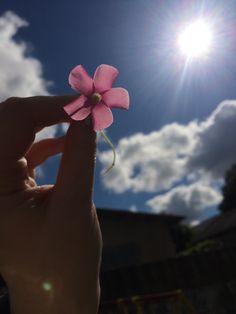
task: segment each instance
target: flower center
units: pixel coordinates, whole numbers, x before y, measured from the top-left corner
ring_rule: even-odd
[[[98,104],[101,100],[102,98],[102,96],[98,93],[93,93],[90,97],[89,99],[91,104],[94,105]]]

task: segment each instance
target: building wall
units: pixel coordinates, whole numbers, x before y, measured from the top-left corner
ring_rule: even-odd
[[[102,230],[104,246],[103,253],[103,261],[102,270],[110,270],[116,268],[127,266],[133,266],[160,260],[175,256],[176,251],[175,246],[170,234],[169,228],[169,224],[163,220],[162,221],[147,219],[149,220],[135,218],[133,219],[129,217],[125,219],[118,217],[108,217],[104,218],[100,218],[101,230]]]

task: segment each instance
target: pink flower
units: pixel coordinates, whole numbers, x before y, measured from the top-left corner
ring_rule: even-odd
[[[73,89],[82,94],[78,98],[64,107],[64,109],[71,118],[75,120],[82,120],[86,118],[91,114],[93,123],[93,127],[95,131],[101,131],[111,125],[113,121],[113,116],[110,108],[116,108],[129,109],[129,95],[127,90],[119,87],[115,88],[111,87],[118,74],[118,70],[112,66],[104,64],[98,66],[95,72],[93,79],[90,77],[82,65],[76,66],[71,72],[69,76],[69,83]]]

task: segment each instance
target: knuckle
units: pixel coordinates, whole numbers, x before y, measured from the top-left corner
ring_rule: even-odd
[[[5,108],[9,110],[13,109],[17,109],[21,102],[21,98],[17,97],[11,97],[9,98],[4,102]]]
[[[20,116],[20,113],[22,109],[22,98],[18,97],[11,97],[7,99],[2,103],[1,102],[0,113],[0,119],[3,123],[4,121],[7,122],[10,118],[11,120],[16,118],[17,120]]]
[[[5,102],[9,104],[11,104],[20,103],[18,102],[22,99],[20,97],[16,97],[12,96],[14,97],[9,97]]]

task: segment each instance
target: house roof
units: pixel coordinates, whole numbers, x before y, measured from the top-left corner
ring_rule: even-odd
[[[235,228],[236,228],[236,209],[221,214],[206,220],[202,223],[194,228],[194,230],[196,234],[195,238],[195,242],[198,241],[214,237],[221,234],[225,233]]]
[[[162,221],[172,224],[179,222],[184,219],[184,217],[170,214],[160,214],[141,212],[134,212],[127,210],[118,209],[102,208],[97,208],[98,216],[98,217],[103,218],[109,218],[113,219],[119,218],[123,219],[142,220],[151,221],[149,220]]]

